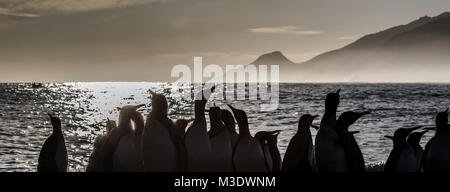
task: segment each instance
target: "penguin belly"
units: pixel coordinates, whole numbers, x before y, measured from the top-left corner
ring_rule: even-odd
[[[139,157],[138,152],[135,148],[135,140],[134,133],[130,133],[122,137],[114,153],[113,160],[113,171],[118,172],[132,172],[143,171],[143,163],[139,161]]]
[[[211,152],[212,150],[211,158],[211,170],[214,171],[223,172],[227,172],[232,171],[232,144],[230,140],[229,136],[227,132],[224,132],[210,139],[211,143]]]
[[[68,163],[67,150],[66,148],[64,139],[62,139],[58,141],[57,148],[55,156],[55,160],[57,168],[59,172],[67,172]]]
[[[143,135],[143,149],[144,167],[145,171],[158,172],[171,172],[178,171],[178,156],[175,144],[174,143],[167,128],[157,121],[150,121],[145,127]]]
[[[191,127],[188,131],[185,136],[185,145],[187,150],[188,158],[188,170],[196,172],[209,171],[211,170],[211,146],[208,132],[206,130],[206,121],[204,124],[204,130],[197,127]],[[203,122],[199,125],[193,125],[196,126],[203,126]]]
[[[267,171],[266,168],[264,154],[259,144],[255,139],[251,138],[244,139],[240,139],[238,142],[234,153],[233,160],[236,171],[241,172],[263,172]]]
[[[346,160],[345,151],[338,145],[331,141],[326,138],[324,138],[317,134],[316,138],[315,155],[318,171],[323,172],[345,172],[346,170]]]
[[[429,147],[428,146],[428,151],[425,157],[424,156],[426,165],[424,165],[424,171],[429,172],[449,172],[450,170],[450,136],[441,136],[432,140]]]
[[[400,154],[396,167],[395,171],[398,172],[416,172],[418,171],[417,166],[417,162],[416,158],[415,153],[412,147],[408,145],[407,147],[406,145]]]

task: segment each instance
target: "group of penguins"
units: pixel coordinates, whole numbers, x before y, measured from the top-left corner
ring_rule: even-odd
[[[365,172],[365,165],[363,156],[354,135],[358,131],[349,131],[349,127],[361,117],[371,112],[343,112],[336,120],[336,114],[340,99],[340,89],[327,95],[325,101],[325,111],[319,127],[312,124],[318,116],[307,114],[300,117],[297,132],[290,141],[283,160],[277,147],[277,137],[280,131],[261,131],[252,136],[249,130],[248,118],[245,112],[228,105],[231,111],[215,106],[205,109],[209,96],[201,90],[194,104],[195,117],[193,120],[179,119],[173,122],[168,116],[168,103],[164,95],[149,91],[152,97],[151,110],[145,120],[142,114],[137,110],[145,105],[130,105],[120,108],[118,123],[109,119],[106,124],[106,134],[96,137],[86,172],[133,172],[138,171],[161,172]],[[437,114],[435,127],[426,127],[400,128],[395,131],[393,136],[384,136],[393,140],[393,148],[384,166],[384,172],[450,172],[450,128],[447,110]],[[68,164],[67,153],[60,119],[49,114],[53,128],[53,133],[45,142],[40,152],[37,172],[66,172]],[[434,129],[435,135],[426,145],[424,150],[419,143],[424,133]],[[315,145],[313,145],[310,127],[318,130],[315,140]],[[210,127],[208,131],[205,113],[209,113]],[[237,122],[239,133],[234,129]],[[210,93],[215,90],[212,86]],[[422,131],[414,131],[422,128]]]

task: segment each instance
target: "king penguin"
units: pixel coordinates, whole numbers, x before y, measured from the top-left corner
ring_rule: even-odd
[[[371,112],[364,112],[360,113],[349,111],[341,114],[338,119],[336,125],[336,130],[339,137],[338,141],[340,145],[341,145],[345,152],[346,158],[346,166],[347,172],[365,172],[365,164],[363,156],[358,144],[354,136],[355,132],[348,132],[348,128],[353,124],[361,117],[370,113]]]
[[[50,136],[44,143],[40,151],[38,163],[37,172],[67,172],[68,162],[67,150],[65,144],[64,136],[62,130],[62,126],[61,121],[58,117],[54,117],[50,114],[48,114],[50,117],[51,123],[53,127],[53,132]]]
[[[448,107],[447,110],[443,112],[439,112],[436,117],[435,122],[436,123],[435,134],[433,138],[429,140],[425,147],[423,154],[422,163],[423,172],[449,172],[450,170],[450,125],[448,125]]]
[[[186,165],[184,164],[186,161],[183,146],[179,141],[179,132],[172,121],[168,116],[168,103],[166,97],[151,90],[148,90],[152,97],[152,101],[151,104],[152,108],[146,119],[142,140],[142,144],[144,167],[144,171],[157,172],[168,172],[183,171]]]
[[[300,117],[296,134],[292,137],[290,141],[286,150],[282,164],[282,172],[312,172],[314,164],[314,154],[312,138],[310,128],[312,123],[314,119],[319,116],[313,116],[309,114],[305,114]]]
[[[203,172],[211,170],[211,155],[212,155],[210,139],[207,129],[207,125],[205,115],[205,108],[210,94],[206,95],[206,99],[202,89],[198,94],[194,103],[195,118],[193,122],[189,127],[186,133],[184,138],[187,151],[188,159],[188,171],[197,172]],[[210,93],[214,91],[215,87],[213,86]]]
[[[144,119],[141,113],[136,110],[146,105],[141,105],[134,105],[126,106],[120,109],[121,117],[120,121],[128,121],[129,123],[126,127],[130,127],[132,121],[134,124],[134,129],[129,129],[128,133],[120,138],[120,140],[115,150],[114,154],[113,171],[120,172],[132,172],[143,171],[142,142],[142,137],[144,126]]]
[[[221,116],[221,110],[218,106],[209,108],[210,128],[209,134],[210,138],[211,146],[212,153],[211,158],[212,163],[211,168],[212,171],[224,172],[228,172],[232,171],[232,145],[229,131],[225,127],[222,121]]]
[[[414,150],[410,144],[406,141],[407,136],[413,131],[422,127],[420,126],[412,128],[400,128],[395,131],[393,136],[385,136],[385,137],[393,140],[393,147],[387,160],[384,167],[384,173],[403,172],[417,172],[417,162]]]
[[[272,159],[272,172],[280,172],[281,170],[282,161],[280,152],[277,146],[278,134],[279,136],[280,131],[278,131],[271,135],[270,135],[267,141],[268,148]]]
[[[420,141],[422,137],[428,130],[422,130],[424,131],[417,132],[413,132],[408,136],[407,141],[412,147],[414,151],[417,163],[417,170],[420,171],[420,167],[423,154],[423,149],[421,145],[420,146]]]
[[[108,119],[106,123],[106,133],[101,135],[98,135],[94,141],[93,148],[93,150],[89,158],[88,164],[86,170],[86,172],[95,172],[99,171],[96,165],[101,162],[98,162],[98,155],[105,141],[105,140],[109,135],[113,129],[117,128],[116,122],[114,120],[110,120]]]
[[[229,131],[231,141],[232,145],[233,150],[237,142],[239,135],[236,131],[236,123],[232,114],[230,111],[223,109],[222,111],[221,109],[221,114],[222,118],[221,118],[224,124],[226,129]]]
[[[338,104],[339,106],[340,94],[339,96],[340,89],[335,93],[330,93],[326,96],[325,103],[325,112],[322,118],[318,132],[315,139],[315,155],[317,166],[319,172],[346,172],[346,161],[345,152],[343,148],[339,145],[338,140],[338,135],[336,131],[336,115]]]
[[[239,129],[239,137],[234,149],[233,158],[233,162],[234,170],[238,172],[263,172],[267,171],[266,164],[263,151],[260,145],[257,140],[250,135],[248,121],[246,113],[244,111],[233,108],[231,105],[228,105],[232,111],[237,122]]]

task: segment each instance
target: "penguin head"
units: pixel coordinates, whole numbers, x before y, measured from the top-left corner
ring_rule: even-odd
[[[413,144],[419,144],[420,141],[422,137],[428,130],[429,129],[425,129],[425,130],[417,132],[414,132],[410,133],[407,139],[408,143]]]
[[[277,138],[281,131],[280,130],[276,130],[278,131],[275,131],[268,137],[267,142],[269,145],[275,145],[276,147],[277,142]]]
[[[438,113],[435,120],[436,126],[437,127],[446,127],[448,123],[448,112],[449,108],[448,107],[445,111],[441,112]]]
[[[235,127],[235,121],[233,116],[230,111],[224,109],[222,110],[221,111],[221,118],[223,122],[227,125],[229,125],[233,127]]]
[[[259,141],[262,142],[268,141],[272,137],[275,135],[276,135],[275,138],[277,137],[280,132],[280,130],[277,130],[273,131],[260,131],[256,133],[254,137]]]
[[[61,124],[61,119],[58,117],[53,116],[52,114],[48,113],[53,129],[54,133],[56,131],[58,131],[56,132],[61,131],[62,123]]]
[[[141,105],[127,105],[122,107],[118,107],[116,108],[120,111],[119,116],[119,124],[121,120],[123,121],[127,121],[133,117],[138,114],[137,110],[142,107],[146,105],[143,104],[139,104]]]
[[[193,119],[185,120],[187,119],[177,119],[175,123],[175,128],[176,126],[177,130],[184,134],[187,126],[188,126],[189,123],[193,121]]]
[[[108,119],[106,123],[106,132],[107,134],[111,132],[113,129],[117,127],[116,122],[114,120],[110,120]]]
[[[325,101],[325,107],[328,108],[337,108],[337,105],[338,107],[340,101],[340,97],[339,93],[341,89],[338,89],[335,93],[331,93],[327,94]]]
[[[238,123],[241,122],[247,122],[247,117],[246,113],[242,110],[237,109],[228,104],[229,107],[232,111],[236,120]]]
[[[303,128],[308,129],[311,127],[315,128],[314,127],[313,125],[312,127],[312,123],[314,119],[318,117],[318,115],[312,116],[314,115],[306,114],[304,115],[302,115],[299,120],[299,129]]]
[[[359,118],[365,115],[370,114],[370,112],[362,112],[360,113],[351,111],[347,111],[347,112],[342,113],[339,117],[337,121],[343,127],[348,129],[348,127],[355,123]]]
[[[168,113],[168,103],[166,97],[162,94],[155,93],[154,91],[150,90],[149,91],[149,92],[152,96],[152,100],[151,105],[152,103],[152,109],[150,114],[153,116],[166,117],[167,117]]]
[[[202,90],[197,94],[196,98],[194,104],[195,102],[195,110],[199,111],[197,110],[203,111],[205,108],[207,102],[209,98],[214,91],[215,90],[215,86],[212,86],[209,93],[205,92],[207,91]]]

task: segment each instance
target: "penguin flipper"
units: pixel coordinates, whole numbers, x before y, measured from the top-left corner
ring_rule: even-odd
[[[421,170],[427,169],[426,164],[427,166],[427,159],[426,157],[428,154],[431,143],[434,141],[435,137],[434,137],[430,139],[425,146],[419,166],[419,171],[418,169],[419,173]]]

